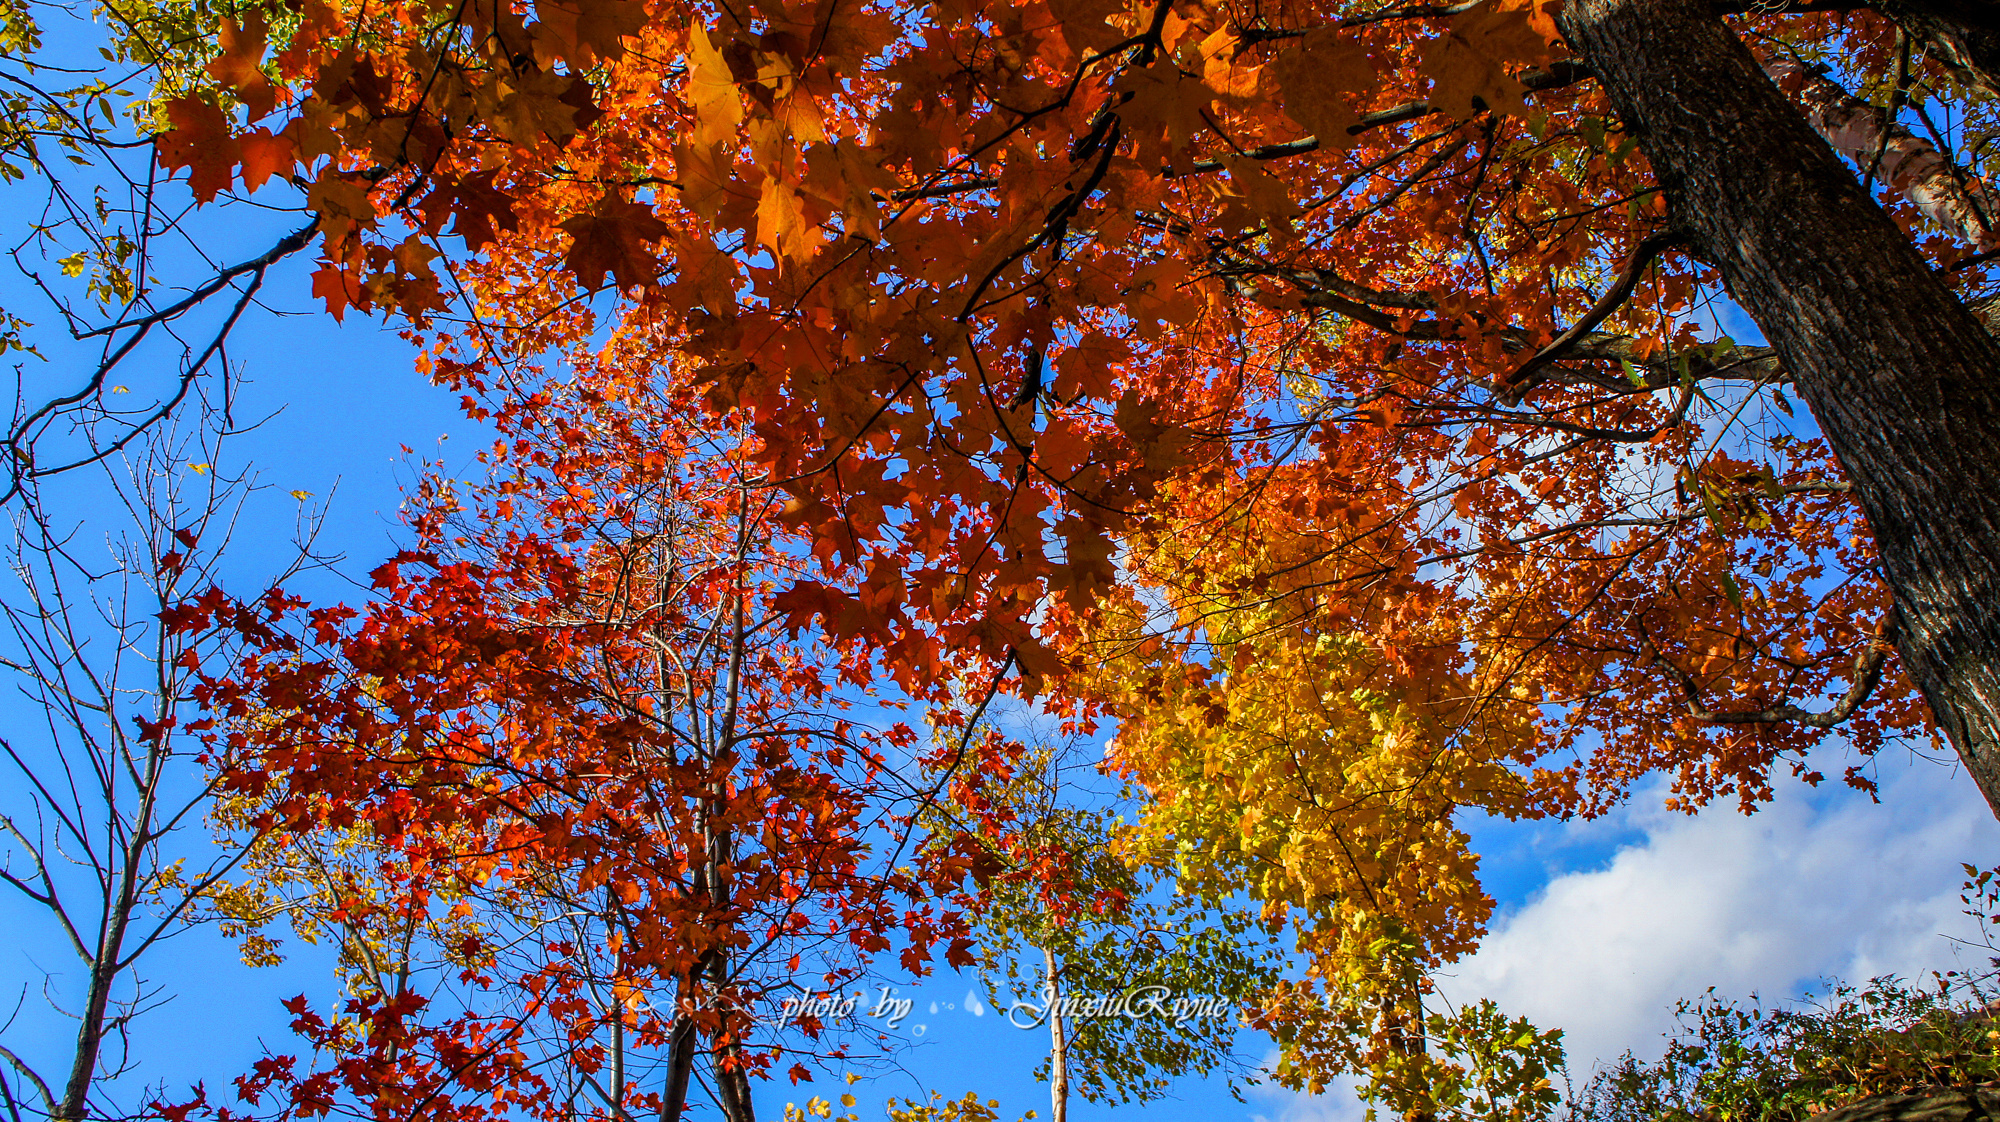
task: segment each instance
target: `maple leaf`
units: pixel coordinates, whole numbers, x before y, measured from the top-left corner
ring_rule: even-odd
[[[614,61],[625,53],[625,40],[639,34],[648,23],[645,0],[553,0],[536,6],[541,23],[536,26],[537,38],[553,37],[556,48],[552,55],[589,67],[601,61]]]
[[[1241,40],[1231,28],[1225,26],[1218,28],[1199,45],[1198,53],[1203,60],[1203,82],[1217,97],[1244,103],[1256,95],[1262,76],[1259,68],[1245,62],[1240,51]]]
[[[157,158],[162,168],[169,171],[188,167],[190,188],[198,202],[208,202],[231,184],[239,154],[238,142],[231,136],[230,123],[219,108],[193,95],[185,95],[167,101],[163,109],[170,126],[155,137]]]
[[[774,175],[766,179],[756,213],[758,242],[769,247],[779,258],[796,259],[808,256],[815,245],[810,235],[814,228],[805,215],[805,201],[793,185]]]
[[[498,171],[489,169],[437,187],[426,196],[420,205],[426,217],[426,229],[434,233],[441,230],[447,215],[453,219],[452,232],[463,238],[468,249],[476,253],[493,243],[501,230],[513,231],[519,228],[513,197],[492,186]]]
[[[264,14],[253,7],[246,12],[240,24],[234,19],[224,17],[217,28],[217,44],[221,53],[207,66],[207,72],[227,86],[246,107],[252,121],[269,114],[275,106],[276,90],[260,67],[266,48],[267,33]]]
[[[689,28],[687,43],[688,77],[688,96],[697,121],[691,144],[697,149],[703,149],[734,135],[737,126],[744,118],[744,110],[733,74],[702,26],[697,24]]]
[[[1056,528],[1064,543],[1064,568],[1053,583],[1065,587],[1086,598],[1113,584],[1117,572],[1112,560],[1117,544],[1100,528],[1082,520],[1066,520]]]
[[[1139,141],[1141,161],[1171,163],[1206,125],[1202,113],[1209,94],[1202,82],[1187,80],[1170,57],[1163,51],[1151,66],[1132,69],[1122,81],[1120,88],[1131,96],[1119,114],[1129,133]]]
[[[1554,26],[1545,9],[1545,0],[1484,0],[1480,4],[1453,17],[1448,33],[1426,44],[1421,70],[1433,80],[1431,99],[1441,110],[1463,120],[1488,108],[1517,115],[1526,115],[1525,86],[1510,73],[1526,66],[1547,64],[1552,59],[1551,42]]]
[[[421,234],[412,234],[396,247],[391,258],[399,269],[414,276],[427,275],[430,271],[430,262],[438,258],[441,254],[429,245]]]
[[[297,162],[293,142],[283,134],[273,134],[267,129],[259,127],[244,133],[237,138],[240,157],[240,175],[245,191],[254,192],[274,176],[287,177]]]
[[[1298,44],[1281,51],[1271,65],[1282,93],[1285,113],[1315,136],[1324,148],[1350,148],[1356,140],[1347,130],[1359,120],[1348,95],[1368,90],[1376,83],[1376,74],[1364,45],[1332,28],[1316,28],[1302,37]]]
[[[1299,213],[1299,208],[1282,182],[1265,170],[1258,161],[1233,156],[1223,161],[1228,172],[1230,191],[1225,197],[1229,201],[1216,220],[1222,228],[1232,230],[1261,226],[1280,238],[1291,234],[1290,219]]]
[[[595,104],[589,82],[581,77],[530,68],[481,87],[482,96],[494,102],[487,116],[489,123],[513,144],[524,148],[532,147],[545,138],[560,147],[567,145],[581,129],[587,127],[600,113]]]
[[[656,217],[649,205],[607,195],[594,211],[565,220],[559,227],[572,237],[572,246],[564,258],[582,286],[593,291],[603,287],[606,274],[610,275],[622,291],[651,281],[658,273],[659,261],[643,244],[670,234],[670,228]]]
[[[1131,350],[1125,342],[1098,331],[1090,331],[1061,352],[1055,360],[1057,375],[1053,388],[1059,398],[1070,402],[1084,396],[1103,399],[1110,396],[1118,367],[1131,358]]]
[[[674,162],[678,177],[676,183],[684,205],[709,222],[717,221],[724,207],[742,186],[735,174],[729,153],[722,144],[706,145],[679,145],[674,150]]]
[[[324,168],[307,190],[308,203],[319,216],[326,243],[329,247],[346,248],[357,233],[375,225],[378,216],[370,196],[370,183],[359,175],[342,173],[331,165]]]
[[[887,198],[896,186],[896,178],[892,172],[871,160],[867,151],[853,141],[843,140],[830,144],[815,145],[806,151],[807,175],[803,190],[841,214],[845,231],[850,236],[873,242],[881,238],[880,207],[877,197]]]
[[[357,281],[351,273],[333,264],[325,264],[312,274],[312,294],[324,301],[329,312],[337,322],[343,321],[346,309],[362,299]]]

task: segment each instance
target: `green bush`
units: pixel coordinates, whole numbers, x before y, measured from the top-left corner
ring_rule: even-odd
[[[1837,983],[1824,997],[1788,1007],[1766,1009],[1753,997],[1747,1004],[1724,1001],[1710,993],[1676,1008],[1678,1026],[1661,1061],[1641,1062],[1628,1053],[1617,1065],[1596,1075],[1572,1101],[1573,1122],[1794,1122],[1872,1095],[1991,1083],[2000,1078],[2000,1003],[1988,1004],[1994,974],[1972,975],[1954,972],[1933,975],[1930,986],[1912,986],[1892,977],[1876,979],[1863,988]]]

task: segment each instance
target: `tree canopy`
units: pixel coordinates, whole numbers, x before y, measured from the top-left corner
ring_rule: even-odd
[[[1001,694],[1040,704],[1080,734],[1117,729],[1107,763],[1148,793],[1125,850],[1215,905],[1242,891],[1291,931],[1305,972],[1255,1006],[1300,1086],[1358,1072],[1406,1114],[1511,1117],[1547,1108],[1554,1038],[1488,1007],[1439,1013],[1427,976],[1475,948],[1492,913],[1463,819],[1599,814],[1661,776],[1676,807],[1756,806],[1785,775],[1870,789],[1868,758],[1894,739],[1942,736],[1996,807],[2000,795],[2000,347],[1990,335],[2000,21],[1944,0],[1733,4],[1683,0],[879,2],[875,0],[298,0],[258,3],[112,1],[103,55],[145,75],[126,97],[154,158],[194,208],[291,208],[300,224],[169,301],[110,209],[76,209],[89,244],[58,260],[109,319],[81,336],[120,340],[86,383],[26,409],[9,434],[16,484],[62,467],[36,451],[53,418],[92,403],[136,341],[222,291],[248,291],[178,383],[183,395],[276,260],[313,254],[312,294],[332,316],[397,316],[430,376],[499,434],[470,490],[436,473],[413,498],[412,541],[354,606],[204,592],[169,610],[169,634],[232,633],[239,657],[204,669],[202,743],[230,783],[229,822],[278,835],[236,920],[331,898],[363,980],[345,1020],[298,1014],[334,1069],[270,1068],[245,1083],[315,1114],[342,1085],[376,1115],[403,1117],[469,1071],[553,1118],[591,1087],[606,1111],[681,1112],[697,1046],[706,1050],[731,1122],[754,1122],[748,1080],[794,1047],[738,1014],[811,970],[833,990],[883,954],[970,962],[967,923],[1030,828],[990,787],[1014,779],[1023,750],[982,720]],[[107,81],[9,101],[15,169],[120,144]],[[419,928],[468,979],[520,999],[411,1033],[421,1010],[386,987]],[[654,1099],[602,1087],[602,1030],[656,1051],[669,1075]],[[474,901],[533,935],[534,956],[502,967],[486,934],[432,917]],[[924,709],[938,736],[846,717],[857,692]],[[25,66],[42,50],[31,10],[9,6],[3,48]],[[558,1094],[521,1049],[540,1032],[577,1076]],[[1069,857],[1050,852],[1027,867],[1062,885]]]

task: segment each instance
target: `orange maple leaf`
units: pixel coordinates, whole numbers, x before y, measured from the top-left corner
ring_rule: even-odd
[[[771,176],[765,182],[757,211],[758,242],[770,248],[774,254],[782,258],[797,259],[807,256],[815,246],[810,234],[813,226],[804,214],[805,202],[793,184],[777,176]]]
[[[273,176],[286,176],[297,163],[294,146],[288,137],[260,127],[252,130],[237,138],[241,160],[240,176],[245,190],[254,192]]]
[[[1427,44],[1421,70],[1434,81],[1430,101],[1443,111],[1464,120],[1487,108],[1523,116],[1528,112],[1522,97],[1526,87],[1513,75],[1525,66],[1546,64],[1552,59],[1551,34],[1556,30],[1542,0],[1489,0],[1454,17],[1448,34]]]
[[[659,261],[643,244],[666,236],[671,229],[656,217],[648,204],[607,197],[594,212],[569,218],[560,227],[572,236],[573,244],[565,259],[583,287],[593,291],[602,288],[607,273],[621,290],[650,282],[658,273]]]
[[[1271,64],[1283,96],[1284,112],[1318,139],[1323,148],[1349,148],[1356,140],[1347,130],[1360,119],[1346,96],[1372,88],[1377,76],[1366,49],[1358,42],[1340,36],[1336,30],[1324,28],[1309,32],[1296,47],[1281,52]]]
[[[552,42],[558,57],[588,66],[600,61],[616,60],[625,53],[624,39],[644,31],[647,17],[645,0],[551,0],[536,6],[541,22],[536,29],[538,39]]]
[[[217,41],[222,53],[208,65],[206,72],[228,86],[248,110],[251,121],[266,115],[275,107],[276,90],[260,67],[266,49],[267,35],[265,21],[261,12],[252,9],[244,17],[240,25],[233,19],[223,18],[218,29]]]
[[[325,301],[329,312],[337,322],[343,321],[347,306],[360,304],[362,297],[354,276],[336,265],[330,263],[323,265],[312,274],[312,294]]]
[[[230,122],[218,107],[191,94],[168,100],[164,108],[170,127],[155,137],[156,156],[162,168],[170,172],[186,166],[190,171],[189,184],[197,202],[208,202],[229,186],[240,155],[239,143],[230,134]]]
[[[1139,144],[1141,162],[1150,164],[1156,160],[1169,163],[1190,145],[1194,136],[1207,125],[1202,114],[1211,93],[1201,82],[1187,80],[1171,58],[1163,54],[1152,66],[1130,70],[1119,85],[1131,95],[1120,116]]]

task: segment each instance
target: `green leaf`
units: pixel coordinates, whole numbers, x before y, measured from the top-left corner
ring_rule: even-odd
[[[1740,611],[1744,608],[1743,596],[1740,589],[1728,570],[1724,570],[1720,575],[1725,593],[1732,604]]]

